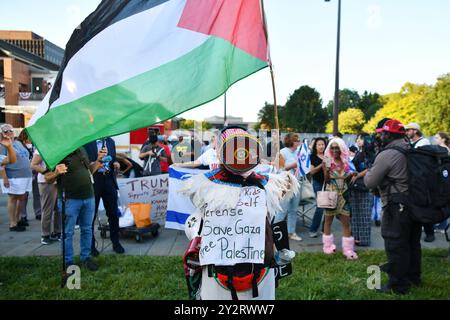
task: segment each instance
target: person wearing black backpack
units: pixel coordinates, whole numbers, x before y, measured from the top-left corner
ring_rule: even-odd
[[[389,277],[388,284],[377,291],[387,293],[394,292],[400,294],[406,294],[413,284],[417,286],[421,284],[421,246],[420,242],[421,232],[421,224],[410,217],[406,204],[406,195],[408,191],[407,159],[405,155],[393,148],[408,149],[408,144],[405,139],[405,128],[398,120],[388,120],[377,132],[381,133],[381,139],[383,150],[376,157],[373,165],[364,177],[364,182],[367,188],[372,189],[379,188],[383,209],[383,215],[381,231],[385,244],[385,249],[388,260],[386,264],[382,266],[382,271],[387,272]]]
[[[431,144],[427,138],[424,138],[422,132],[420,131],[420,127],[417,123],[411,122],[405,126],[406,134],[412,147],[415,148]],[[424,242],[431,242],[435,241],[434,228],[433,224],[428,223],[423,225],[423,228],[425,233],[425,237]]]

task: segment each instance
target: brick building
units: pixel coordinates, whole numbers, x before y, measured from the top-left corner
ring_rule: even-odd
[[[42,100],[56,77],[58,70],[64,55],[64,50],[34,33],[30,31],[0,31],[0,107],[2,112],[0,114],[0,123],[9,123],[18,128],[23,128]]]

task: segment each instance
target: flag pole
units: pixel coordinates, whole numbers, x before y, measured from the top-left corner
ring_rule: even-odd
[[[228,126],[227,125],[227,105],[226,92],[225,90],[224,97],[224,127]]]
[[[277,155],[280,149],[279,138],[279,125],[278,110],[276,93],[275,80],[272,61],[271,59],[270,52],[269,39],[267,21],[264,6],[264,0],[260,0],[263,23],[263,27],[267,43],[267,58],[269,66],[271,77],[272,86],[274,103],[274,120],[275,128],[277,133],[275,139],[276,140],[272,139],[272,150],[274,150]]]
[[[267,56],[270,71],[272,84],[274,103],[274,115],[275,129],[279,130],[278,110],[277,105],[276,91],[272,60],[271,59],[269,47],[269,40],[267,23],[264,6],[264,1],[260,0],[261,2],[261,8],[263,20],[263,25],[268,48],[268,58]]]
[[[64,177],[60,175],[60,184],[62,192],[61,207],[61,213],[62,235],[62,277],[61,288],[64,288],[66,286],[68,275],[66,271],[67,266],[66,265],[65,260],[65,256],[66,252],[65,248],[66,238],[65,240],[66,235],[65,231],[66,213],[66,201],[65,190]]]

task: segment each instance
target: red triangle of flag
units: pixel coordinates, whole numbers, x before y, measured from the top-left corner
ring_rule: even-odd
[[[264,61],[267,61],[267,41],[264,30],[260,0],[187,0],[185,7],[178,25],[179,27],[225,39],[240,49]]]

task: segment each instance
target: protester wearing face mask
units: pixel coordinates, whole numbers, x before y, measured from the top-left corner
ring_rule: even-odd
[[[161,164],[161,160],[167,161],[168,157],[165,152],[163,148],[158,144],[158,139],[156,134],[149,136],[149,144],[148,144],[142,148],[139,157],[142,160],[144,160],[143,172],[143,176],[149,176],[158,175],[162,173]]]
[[[365,185],[370,189],[379,188],[383,209],[383,216],[381,228],[381,233],[385,243],[385,249],[388,261],[381,269],[387,273],[389,277],[388,285],[382,287],[379,291],[385,293],[395,292],[401,294],[406,294],[412,286],[419,286],[421,282],[421,246],[420,242],[421,232],[421,224],[412,219],[408,213],[408,207],[405,201],[408,190],[408,176],[406,155],[394,148],[408,149],[408,144],[405,140],[405,129],[402,123],[397,120],[388,120],[377,131],[380,135],[383,150],[376,157],[373,165],[368,171],[364,178]]]

